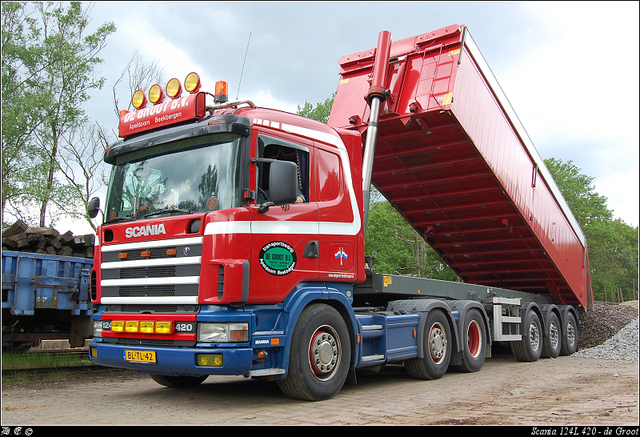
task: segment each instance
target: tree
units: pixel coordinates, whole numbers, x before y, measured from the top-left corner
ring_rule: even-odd
[[[612,220],[613,214],[607,207],[607,198],[596,193],[593,184],[595,178],[582,174],[580,169],[570,160],[565,163],[561,160],[554,158],[544,159],[546,165],[564,196],[578,222],[584,228],[597,221],[608,221]]]
[[[302,116],[316,120],[326,124],[328,121],[331,110],[335,96],[335,92],[332,97],[326,99],[324,103],[318,103],[314,108],[309,102],[305,102],[303,108],[298,105],[297,110],[297,114]]]
[[[367,254],[378,253],[373,265],[378,273],[395,273],[453,281],[461,281],[456,273],[447,266],[440,257],[397,211],[392,206],[388,201],[382,200],[372,204],[368,218],[365,240],[365,249]]]
[[[32,72],[26,67],[37,63],[38,51],[29,49],[33,37],[30,31],[35,22],[30,11],[26,11],[24,3],[10,2],[2,2],[2,9],[2,205],[2,219],[4,223],[6,206],[19,218],[26,219],[18,207],[22,194],[22,179],[31,173],[28,169],[31,164],[29,157],[36,155],[35,147],[31,139],[33,134],[45,121],[38,111],[34,111],[33,105],[39,100],[39,92],[28,86],[27,82],[38,70]]]
[[[105,79],[95,76],[94,67],[103,61],[97,55],[105,46],[107,36],[115,31],[114,23],[105,23],[92,33],[88,34],[89,17],[91,6],[83,10],[81,3],[2,3],[3,37],[3,127],[5,110],[13,114],[23,112],[21,122],[15,124],[6,136],[3,128],[3,165],[9,164],[6,177],[3,169],[3,190],[8,189],[7,197],[3,193],[3,217],[9,200],[14,212],[24,215],[26,210],[36,208],[40,226],[44,226],[51,204],[66,212],[79,208],[73,185],[58,177],[61,166],[60,156],[64,143],[87,119],[81,105],[89,99],[89,90],[102,88]],[[14,76],[4,84],[5,68]]]
[[[150,63],[144,61],[138,51],[136,50],[129,62],[122,71],[120,76],[115,82],[112,88],[114,109],[117,118],[119,119],[121,109],[132,110],[132,105],[130,99],[134,92],[139,89],[148,90],[154,84],[163,82],[162,78],[164,74],[162,69],[158,67],[157,60]],[[126,108],[122,107],[117,92],[119,86],[126,77],[127,79],[127,85],[128,95],[127,93],[128,105]]]
[[[613,214],[606,205],[607,198],[599,195],[592,184],[594,179],[581,173],[581,169],[574,165],[572,161],[564,162],[554,158],[544,160],[547,166],[586,236],[590,260],[592,285],[595,297],[604,301],[604,291],[609,290],[613,287],[620,287],[627,291],[632,289],[634,279],[638,278],[638,228],[633,228],[620,219],[613,219]]]

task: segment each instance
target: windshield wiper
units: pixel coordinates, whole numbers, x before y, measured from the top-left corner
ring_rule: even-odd
[[[102,224],[104,225],[121,222],[128,221],[130,221],[134,218],[130,217],[115,217],[115,218],[105,222]]]
[[[175,208],[167,208],[165,209],[149,213],[143,216],[143,218],[167,213],[170,214],[174,213],[185,214],[192,214],[192,211],[188,210],[184,210]]]

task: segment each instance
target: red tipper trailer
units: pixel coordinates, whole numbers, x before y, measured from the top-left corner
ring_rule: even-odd
[[[390,49],[390,61],[384,87],[388,91],[380,111],[372,181],[377,188],[465,282],[501,287],[551,296],[559,303],[592,307],[592,295],[586,239],[575,218],[479,50],[465,26],[453,25],[435,31],[393,42]],[[370,86],[376,48],[340,58],[341,77],[328,125],[359,130],[364,134],[368,126],[370,107],[363,98]]]

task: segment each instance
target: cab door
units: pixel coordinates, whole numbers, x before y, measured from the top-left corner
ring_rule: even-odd
[[[250,303],[279,303],[301,282],[318,280],[318,208],[314,198],[315,184],[310,175],[310,169],[314,164],[313,142],[280,132],[256,132],[253,139],[252,157],[268,160],[284,160],[295,162],[298,169],[298,183],[299,197],[296,203],[280,206],[270,206],[266,211],[260,206],[269,200],[269,176],[270,166],[268,162],[254,162],[253,181],[256,200],[250,205],[251,217]]]

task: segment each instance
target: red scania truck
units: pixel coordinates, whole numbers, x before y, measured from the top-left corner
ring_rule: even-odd
[[[216,84],[215,94],[201,91],[198,74],[189,74],[183,84],[172,78],[164,91],[157,84],[148,91],[134,94],[135,111],[120,114],[120,140],[106,150],[104,158],[112,167],[102,226],[98,227],[90,297],[97,308],[89,355],[97,364],[146,372],[158,383],[171,387],[201,384],[209,375],[238,375],[275,380],[288,397],[317,401],[336,395],[347,379],[355,383],[356,370],[402,362],[411,378],[438,379],[450,369],[470,372],[479,371],[494,342],[509,342],[516,359],[526,362],[575,352],[579,336],[577,308],[589,309],[592,299],[587,243],[580,228],[465,26],[454,25],[392,43],[390,32],[381,31],[376,48],[340,58],[340,79],[328,125],[285,112],[257,107],[250,101],[228,102],[223,81]],[[363,241],[372,183],[465,282],[453,282],[372,272]],[[92,199],[89,213],[95,217],[100,201]]]

